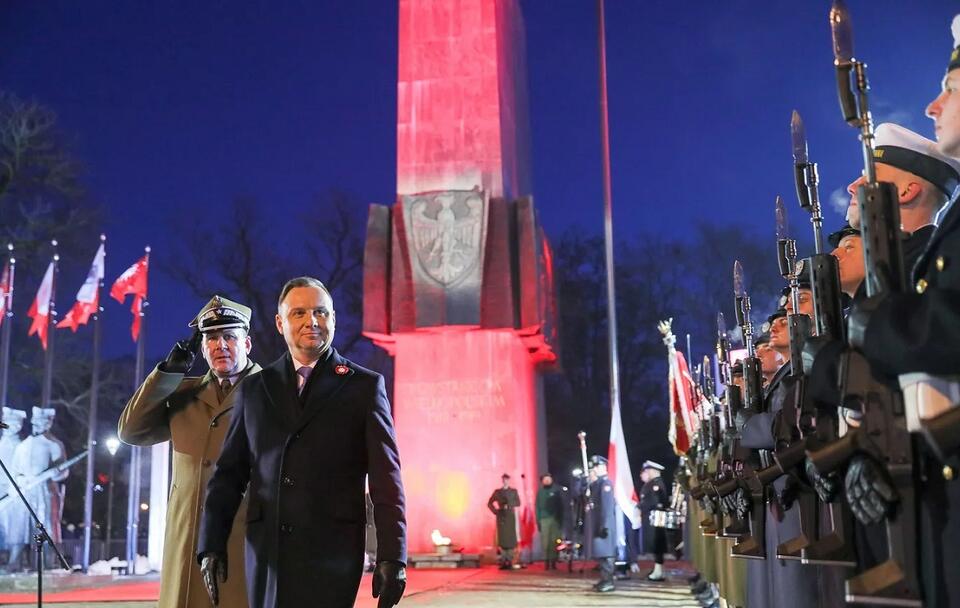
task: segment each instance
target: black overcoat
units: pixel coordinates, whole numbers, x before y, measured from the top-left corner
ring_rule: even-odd
[[[612,484],[608,477],[602,477],[590,484],[590,501],[591,505],[589,530],[590,534],[590,558],[597,559],[617,556],[616,507]],[[606,537],[602,535],[606,530]]]
[[[404,498],[393,422],[382,376],[359,366],[331,351],[315,368],[300,397],[291,356],[287,354],[244,383],[243,398],[236,404],[221,455],[207,489],[197,553],[224,551],[234,514],[246,490],[248,505],[245,556],[248,595],[251,608],[284,608],[301,606],[352,607],[363,570],[365,521],[365,477],[369,476],[369,492],[374,505],[379,560],[406,561]]]

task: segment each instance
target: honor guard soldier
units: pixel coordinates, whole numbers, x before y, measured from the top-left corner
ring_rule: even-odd
[[[643,528],[643,552],[654,555],[654,567],[652,571],[646,578],[651,581],[664,581],[663,564],[667,546],[666,531],[662,528],[651,525],[651,514],[656,510],[666,510],[669,505],[669,498],[667,488],[661,477],[664,467],[656,462],[648,460],[643,463],[640,476],[644,484],[641,489],[639,497],[639,503]]]
[[[960,558],[960,463],[958,452],[960,388],[960,211],[953,181],[952,200],[940,211],[938,224],[911,273],[914,291],[869,298],[854,306],[849,319],[849,341],[866,355],[875,370],[898,380],[903,390],[908,428],[922,435],[917,463],[921,578],[925,606],[960,607],[960,579],[955,574]],[[937,139],[936,152],[952,160],[960,156],[960,14],[953,21],[954,46],[941,92],[927,107],[927,115],[934,120]],[[868,522],[884,519],[896,499],[882,466],[869,460],[860,460],[854,475],[847,474],[847,496],[857,517]]]
[[[591,457],[591,472],[594,478],[589,487],[590,493],[588,538],[590,542],[590,556],[598,562],[601,578],[592,588],[599,592],[609,592],[614,590],[614,579],[615,559],[617,554],[616,523],[617,514],[612,484],[607,476],[607,459],[598,455]]]
[[[260,366],[247,359],[253,345],[249,336],[251,308],[218,295],[212,298],[189,324],[193,331],[192,337],[176,343],[165,360],[152,371],[125,407],[118,422],[119,439],[131,445],[148,446],[170,440],[173,450],[173,476],[166,517],[159,608],[181,608],[210,607],[210,602],[195,556],[204,492],[221,450],[233,409],[239,395],[239,382],[250,374],[260,371]],[[234,518],[228,551],[231,567],[229,580],[223,584],[220,597],[224,606],[247,607],[243,553],[246,501]],[[210,368],[202,377],[187,376],[199,350]]]
[[[487,506],[496,517],[497,544],[500,550],[500,570],[508,570],[514,567],[519,568],[519,564],[514,564],[514,552],[518,544],[516,510],[520,505],[519,495],[516,489],[510,486],[510,475],[505,473],[501,476],[502,486],[494,491],[488,500]]]

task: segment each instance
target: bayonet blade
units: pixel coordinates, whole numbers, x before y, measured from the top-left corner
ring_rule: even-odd
[[[745,296],[746,294],[743,269],[739,260],[734,261],[733,276],[735,297],[741,298]]]
[[[836,63],[849,63],[853,57],[853,38],[850,14],[843,0],[834,0],[832,6],[829,17],[831,27],[833,43],[833,49]]]
[[[789,228],[786,208],[781,197],[777,195],[775,202],[776,233],[776,237],[779,242],[790,238],[789,233]]]
[[[724,316],[722,312],[718,312],[717,317],[717,329],[718,337],[722,339],[726,337],[726,327],[725,320]]]
[[[791,120],[791,131],[793,154],[794,164],[799,165],[808,163],[808,149],[804,124],[800,114],[795,110],[793,110]]]

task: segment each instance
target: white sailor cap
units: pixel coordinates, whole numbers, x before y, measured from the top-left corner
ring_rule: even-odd
[[[11,420],[18,419],[22,421],[26,418],[27,414],[25,411],[19,409],[11,408],[4,406],[2,409],[2,420],[6,421]]]
[[[899,125],[892,123],[882,123],[875,130],[874,155],[875,161],[904,170],[926,180],[950,197],[960,182],[960,161],[940,153],[937,149],[935,142]]]
[[[653,469],[658,471],[662,471],[666,468],[664,466],[654,461],[646,460],[642,465],[641,470],[649,469]]]

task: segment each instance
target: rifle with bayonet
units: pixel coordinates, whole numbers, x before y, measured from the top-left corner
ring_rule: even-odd
[[[791,132],[797,192],[800,206],[810,214],[814,230],[815,253],[802,262],[809,275],[813,305],[815,334],[821,339],[845,342],[845,336],[838,259],[823,250],[822,219],[818,190],[817,165],[809,160],[807,141],[803,121],[798,112],[794,111],[791,118]],[[817,503],[821,510],[825,510],[831,530],[818,530],[817,538],[801,549],[801,559],[804,564],[835,565],[851,567],[857,565],[853,549],[851,513],[846,504],[836,498],[828,503]],[[836,408],[819,409],[809,391],[804,391],[798,402],[798,426],[804,437],[804,450],[811,450],[836,440],[839,435],[839,417]],[[818,513],[817,526],[823,525],[823,519]]]
[[[67,460],[51,467],[36,475],[28,478],[19,483],[20,490],[24,492],[42,484],[56,477],[87,456],[88,450],[83,450],[82,452]],[[0,512],[13,503],[16,496],[16,492],[12,491],[0,497]]]
[[[733,458],[732,477],[717,485],[717,493],[721,500],[734,494],[734,501],[744,506],[743,510],[749,523],[749,533],[742,536],[737,544],[731,548],[731,556],[750,559],[765,559],[765,500],[764,489],[756,475],[758,467],[751,450],[742,446],[739,437],[739,419],[763,412],[762,379],[760,365],[754,350],[750,297],[746,290],[743,270],[739,261],[734,262],[734,272],[735,310],[738,324],[742,331],[747,353],[741,362],[743,369],[743,404],[740,412],[732,412],[732,426],[738,434],[732,443]]]
[[[789,285],[789,296],[792,306],[787,317],[790,349],[789,373],[781,381],[777,389],[782,395],[781,408],[775,418],[774,433],[774,449],[771,453],[761,452],[768,465],[756,473],[761,484],[766,486],[785,475],[798,472],[794,470],[805,460],[805,437],[812,433],[813,429],[801,429],[798,405],[803,402],[805,385],[801,357],[803,345],[811,333],[811,318],[800,312],[800,276],[803,266],[797,262],[796,241],[790,237],[786,210],[782,200],[778,195],[775,202],[777,256],[780,272]],[[817,535],[817,509],[816,494],[799,487],[799,476],[794,474],[786,482],[794,485],[800,524],[800,535],[781,543],[777,547],[777,558],[801,560],[801,550],[808,546]]]
[[[889,553],[886,561],[845,582],[847,602],[881,604],[891,606],[923,606],[915,567],[917,563],[912,437],[907,429],[902,394],[873,375],[868,360],[858,351],[851,348],[842,354],[839,374],[844,407],[859,407],[862,415],[860,426],[829,445],[808,454],[817,470],[823,474],[839,469],[859,452],[883,466],[899,499],[885,519]],[[901,247],[899,211],[897,193],[894,184],[877,181],[873,151],[873,126],[867,98],[868,86],[865,64],[853,57],[852,30],[849,13],[841,0],[835,0],[830,14],[840,103],[846,123],[859,129],[863,152],[865,182],[856,189],[861,212],[861,229],[866,271],[865,281],[868,298],[906,290]]]

